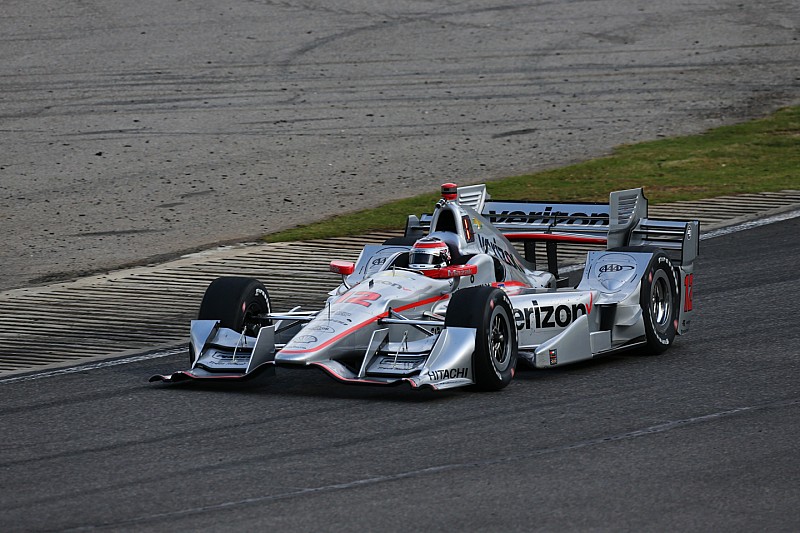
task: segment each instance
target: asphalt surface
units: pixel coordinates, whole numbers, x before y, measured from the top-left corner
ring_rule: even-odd
[[[800,333],[794,311],[800,292],[798,276],[800,218],[703,241],[695,285],[696,319],[691,332],[660,357],[621,355],[550,371],[523,371],[500,393],[434,392],[343,386],[315,371],[280,370],[276,379],[248,388],[156,386],[145,381],[153,373],[166,373],[185,365],[185,354],[62,374],[0,380],[2,437],[0,530],[232,531],[491,531],[797,531],[800,527],[800,456],[800,386],[798,382]]]
[[[442,181],[477,182],[601,155],[621,143],[694,132],[758,115],[800,100],[800,4],[796,1],[645,0],[559,1],[470,0],[461,2],[329,0],[129,1],[4,0],[0,24],[0,290],[170,257],[221,242],[241,240],[329,215],[436,188]]]

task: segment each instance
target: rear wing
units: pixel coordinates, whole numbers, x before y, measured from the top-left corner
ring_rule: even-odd
[[[699,252],[699,221],[648,219],[648,202],[641,188],[612,192],[607,203],[565,203],[492,200],[483,184],[458,188],[458,202],[476,210],[510,241],[525,241],[525,256],[535,257],[535,242],[546,242],[549,268],[552,273],[558,272],[555,262],[557,243],[604,244],[608,249],[626,246],[653,246],[663,249],[677,266],[690,268]],[[430,230],[431,214],[419,217],[410,216],[406,228],[406,236]]]

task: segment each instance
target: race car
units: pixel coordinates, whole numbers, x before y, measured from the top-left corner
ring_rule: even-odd
[[[609,203],[551,203],[491,200],[484,185],[460,187],[450,183],[442,185],[442,196],[430,215],[409,215],[403,237],[365,246],[355,263],[334,259],[329,269],[343,278],[320,309],[273,313],[267,288],[255,278],[219,277],[207,289],[190,331],[190,369],[167,376],[155,375],[149,380],[173,383],[194,380],[240,381],[275,373],[275,367],[321,369],[340,382],[381,385],[407,384],[412,388],[446,389],[467,386],[482,390],[500,390],[512,380],[519,361],[538,369],[552,368],[632,348],[653,354],[664,352],[677,336],[688,332],[693,312],[694,261],[699,251],[699,222],[647,218],[648,204],[641,188],[610,193]],[[563,243],[603,244],[606,249],[588,251],[581,281],[573,288],[558,273],[557,246]],[[546,247],[547,269],[536,268],[536,244]],[[522,240],[522,253],[511,243]]]

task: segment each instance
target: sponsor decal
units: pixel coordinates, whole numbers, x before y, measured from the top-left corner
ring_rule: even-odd
[[[540,306],[536,300],[532,300],[532,307],[526,307],[519,309],[514,309],[514,317],[516,324],[518,330],[527,329],[565,328],[582,315],[588,315],[591,311],[592,305],[591,300],[588,306],[583,303],[563,304],[556,306],[549,305],[545,306]]]
[[[549,351],[550,365],[553,366],[558,364],[557,351],[557,349],[551,349]]]
[[[484,252],[496,257],[500,260],[518,271],[523,271],[522,266],[517,261],[513,254],[502,246],[498,244],[496,240],[492,237],[486,237],[480,234],[476,234],[479,246]]]
[[[477,265],[453,265],[440,268],[429,269],[427,270],[422,270],[421,273],[427,277],[435,279],[450,279],[458,277],[463,277],[469,275],[472,277],[477,273]]]
[[[626,270],[633,270],[635,267],[631,265],[613,264],[605,264],[597,270],[601,273],[607,273],[620,272]]]
[[[420,363],[420,361],[414,360],[397,360],[393,357],[385,357],[380,360],[377,368],[383,370],[391,370],[410,371],[417,367]]]
[[[609,291],[614,292],[620,290],[626,283],[633,282],[637,264],[635,259],[630,255],[615,252],[602,256],[595,270],[598,281]]]
[[[306,330],[309,331],[318,331],[326,333],[334,333],[335,329],[331,327],[323,325],[313,325],[315,326],[307,327]]]
[[[498,211],[488,210],[488,217],[491,223],[496,224],[529,224],[533,225],[546,224],[566,224],[590,226],[607,226],[609,223],[609,217],[608,213],[590,213],[576,212],[572,213],[560,211],[553,211],[553,208],[548,206],[542,211]]]
[[[230,364],[246,365],[250,358],[240,356],[234,360],[233,354],[229,352],[211,351],[210,354],[206,354],[201,358],[204,363],[211,363],[232,365]],[[213,361],[209,361],[210,357]]]
[[[374,283],[385,285],[386,286],[390,286],[396,289],[409,292],[412,290],[398,283],[386,280],[378,280]]]
[[[439,381],[447,379],[468,378],[468,367],[458,368],[438,370],[432,370],[427,372],[428,378],[432,381]]]
[[[365,276],[375,273],[381,269],[397,251],[401,250],[401,248],[395,248],[386,250],[386,249],[377,251],[376,253],[366,258],[360,259],[358,272]]]
[[[265,291],[259,288],[257,288],[255,289],[255,293],[257,296],[261,296],[264,300],[266,302],[269,300]]]
[[[302,335],[292,339],[291,343],[313,343],[318,341],[317,337],[316,337],[312,335]]]

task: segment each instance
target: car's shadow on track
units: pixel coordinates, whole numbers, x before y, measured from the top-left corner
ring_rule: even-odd
[[[546,369],[537,369],[524,362],[519,362],[517,365],[514,381],[528,381],[533,382],[543,380],[552,380],[557,377],[568,378],[570,375],[575,376],[581,375],[585,372],[598,372],[602,371],[604,367],[613,368],[617,366],[631,364],[642,358],[648,358],[631,351],[627,351],[615,354],[604,355],[595,359],[577,362],[562,366]]]
[[[208,392],[222,392],[228,395],[239,394],[251,397],[261,395],[356,400],[362,400],[413,403],[451,399],[470,390],[465,388],[439,391],[427,389],[416,390],[405,384],[390,386],[347,384],[340,383],[315,369],[301,369],[295,370],[278,368],[275,376],[256,378],[250,381],[235,383],[190,381],[174,384],[154,384],[155,389],[193,390]]]
[[[365,400],[403,403],[438,402],[451,400],[471,394],[502,394],[502,392],[482,392],[470,387],[436,391],[427,388],[416,390],[405,384],[390,386],[347,384],[339,382],[316,369],[290,369],[278,367],[275,376],[261,376],[250,381],[233,383],[226,382],[190,381],[172,384],[151,384],[154,390],[219,392],[228,395],[244,395],[251,399],[258,396],[306,398],[313,399]],[[552,382],[582,376],[587,372],[600,372],[605,368],[634,364],[640,360],[650,358],[631,350],[622,353],[606,355],[598,358],[551,369],[535,369],[523,362],[519,361],[513,383],[536,383],[542,381]]]

